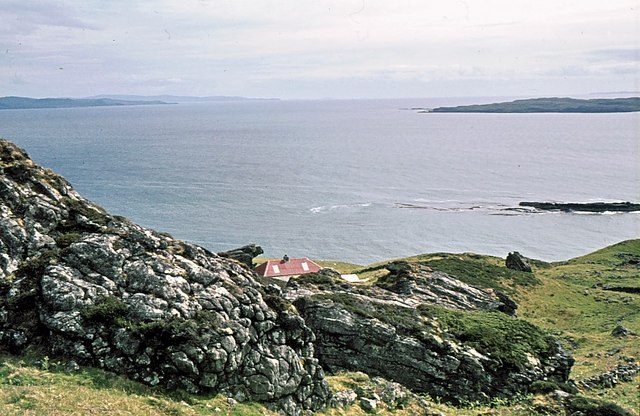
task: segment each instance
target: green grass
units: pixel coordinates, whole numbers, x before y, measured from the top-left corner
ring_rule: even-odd
[[[44,370],[35,365],[33,358],[21,359],[9,356],[0,356],[0,415],[85,415],[89,414],[102,415],[157,415],[190,416],[218,414],[247,416],[276,415],[259,404],[251,403],[239,403],[233,406],[229,405],[224,396],[197,396],[184,393],[169,393],[154,389],[107,372],[91,368],[85,368],[77,372],[67,374],[64,370],[64,363],[51,362],[48,370]]]
[[[519,293],[520,316],[558,335],[565,347],[571,350],[576,360],[571,377],[579,380],[605,371],[619,364],[624,356],[640,359],[640,340],[636,337],[616,338],[611,335],[611,330],[619,323],[640,334],[640,295],[606,291],[592,286],[598,283],[631,285],[640,281],[640,269],[628,260],[640,255],[640,240],[629,240],[568,261],[555,263],[548,268],[539,270],[536,274],[542,283],[534,288],[527,288]],[[640,409],[640,403],[637,387],[640,378],[636,377],[636,383],[623,383],[612,390],[583,392],[587,398],[608,399],[629,409]],[[620,352],[607,356],[607,351],[619,348]]]

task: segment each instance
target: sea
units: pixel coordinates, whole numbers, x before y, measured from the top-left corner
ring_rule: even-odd
[[[66,177],[79,193],[113,213],[219,253],[251,243],[261,245],[268,257],[304,257],[366,264],[389,259],[431,252],[473,252],[504,257],[512,251],[545,261],[566,260],[626,239],[640,238],[640,214],[543,212],[518,207],[520,201],[590,202],[597,201],[640,201],[640,113],[590,114],[475,114],[422,112],[418,109],[472,103],[472,98],[386,100],[256,100],[140,106],[17,110],[0,110],[0,135],[24,148],[36,162]]]

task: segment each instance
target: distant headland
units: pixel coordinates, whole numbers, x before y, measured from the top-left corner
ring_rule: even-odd
[[[162,101],[174,103],[190,103],[213,102],[225,102],[248,101],[278,101],[280,98],[261,98],[237,96],[195,96],[173,95],[99,95],[95,96],[87,97],[89,99],[107,99],[122,100],[145,101]]]
[[[91,99],[53,98],[46,98],[38,99],[23,97],[8,96],[10,97],[0,97],[0,109],[32,109],[55,108],[97,107],[114,106],[152,105],[163,105],[169,103],[158,100],[122,100],[105,98]]]
[[[201,97],[191,96],[160,95],[154,96],[130,95],[99,95],[85,98],[43,98],[39,99],[33,98],[12,96],[0,97],[0,110],[5,109],[30,109],[53,108],[99,107],[112,106],[162,105],[184,103],[215,102],[229,102],[255,100],[279,100],[276,98],[251,98],[236,96],[205,96]]]
[[[450,107],[439,107],[431,109],[420,109],[420,112],[429,113],[433,112],[444,113],[449,113],[453,112],[460,113],[601,113],[634,112],[640,111],[640,97],[632,97],[628,98],[600,99],[547,98],[524,99],[508,102]]]

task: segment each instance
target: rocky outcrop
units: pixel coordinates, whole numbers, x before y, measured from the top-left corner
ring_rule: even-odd
[[[216,253],[222,257],[231,258],[245,265],[251,269],[254,269],[253,259],[258,256],[264,253],[263,249],[259,246],[254,244],[250,244],[242,247],[224,252]]]
[[[638,335],[622,325],[618,323],[611,332],[612,336],[621,338],[624,337],[633,336]]]
[[[355,403],[359,403],[362,410],[368,413],[375,413],[374,410],[382,410],[393,411],[404,408],[410,403],[414,403],[414,409],[417,407],[422,411],[421,414],[427,414],[429,407],[425,400],[418,395],[410,391],[400,384],[389,381],[379,377],[370,378],[365,374],[359,373],[355,373],[358,380],[358,385],[351,388],[336,391],[332,399],[332,407],[347,407]]]
[[[579,382],[581,386],[588,390],[612,388],[622,382],[632,382],[637,374],[640,373],[640,364],[631,359],[629,362],[619,365],[603,373],[592,376],[588,378],[584,379]]]
[[[264,402],[289,414],[321,408],[329,401],[330,393],[314,351],[315,335],[295,311],[277,310],[267,303],[262,286],[255,281],[250,270],[234,260],[223,258],[197,246],[183,242],[109,214],[81,196],[61,177],[34,164],[22,150],[7,141],[0,141],[0,348],[19,354],[33,346],[48,349],[50,353],[119,373],[148,384],[183,389],[193,393],[226,391],[237,399],[249,399]]]
[[[389,273],[383,276],[376,282],[376,286],[399,296],[409,305],[414,307],[425,303],[439,305],[445,307],[463,310],[497,310],[513,315],[518,305],[506,295],[498,291],[480,289],[467,284],[445,273],[435,271],[423,264],[398,261],[385,266]]]
[[[522,256],[519,252],[515,251],[516,252],[510,252],[507,256],[505,262],[506,267],[513,270],[527,272],[532,272],[531,267],[524,256]]]
[[[389,265],[389,274],[380,278],[375,286],[352,286],[340,281],[330,271],[309,275],[288,285],[283,295],[293,303],[317,337],[316,354],[324,368],[329,371],[354,370],[395,381],[417,392],[422,392],[456,403],[488,400],[494,397],[507,397],[527,391],[534,381],[550,379],[566,382],[573,360],[552,337],[532,325],[499,312],[505,304],[495,293],[472,287],[446,274],[433,271],[423,265],[403,262]]]

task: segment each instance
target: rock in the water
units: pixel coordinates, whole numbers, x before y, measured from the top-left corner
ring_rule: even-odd
[[[514,270],[526,272],[532,272],[531,266],[529,265],[524,256],[522,256],[519,252],[515,251],[516,252],[509,253],[506,259],[505,263],[507,268]]]
[[[519,202],[519,206],[535,208],[541,210],[561,211],[568,212],[574,211],[579,212],[629,212],[640,211],[640,204],[628,202],[595,202],[583,203],[539,202],[526,202]]]
[[[331,395],[314,352],[315,334],[294,311],[275,311],[265,301],[263,287],[253,279],[251,271],[237,262],[211,253],[202,248],[140,226],[113,215],[80,196],[63,178],[34,164],[22,150],[7,141],[0,141],[0,349],[18,353],[30,346],[38,346],[75,362],[107,369],[151,385],[183,389],[191,393],[227,391],[235,396],[260,401],[293,415],[304,409],[315,410],[328,404]]]

